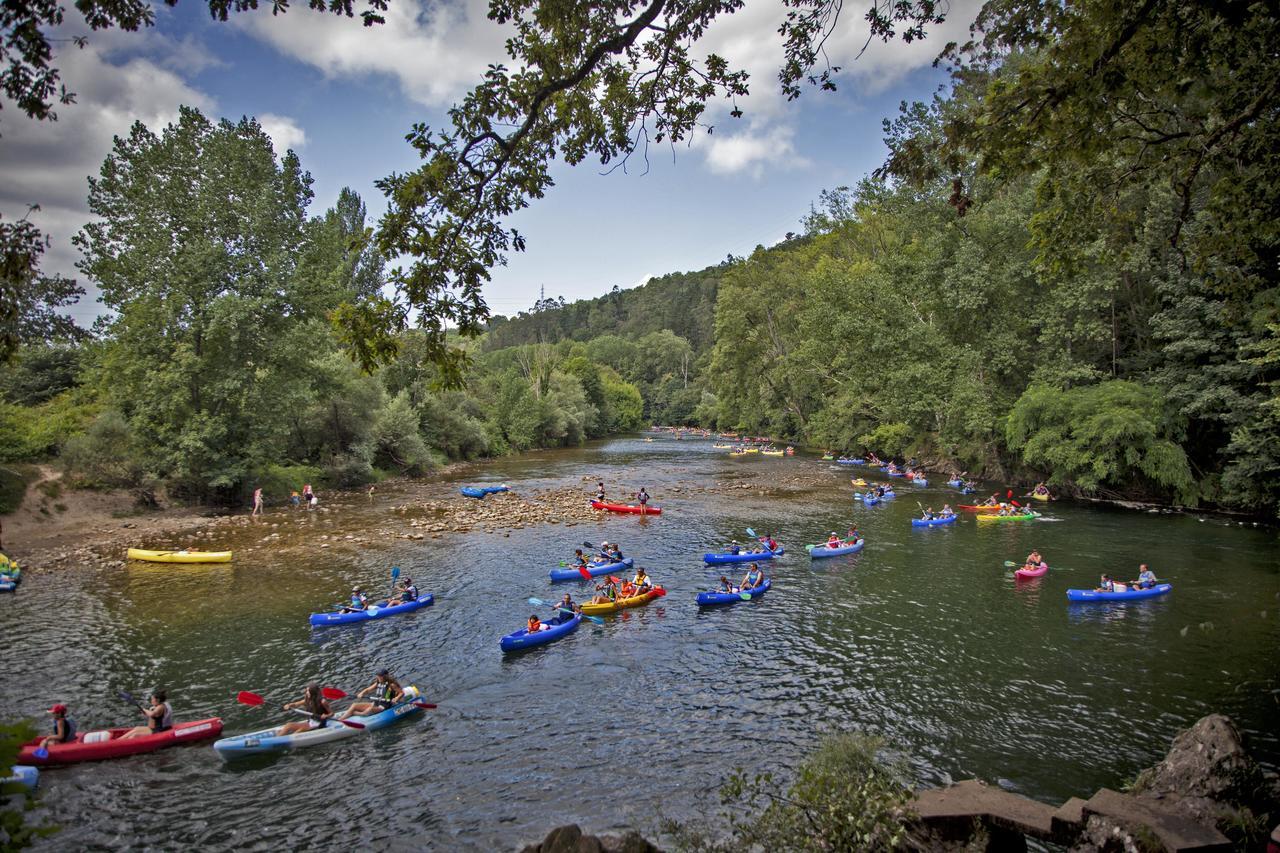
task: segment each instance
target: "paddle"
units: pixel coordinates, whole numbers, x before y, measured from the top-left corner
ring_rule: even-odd
[[[247,691],[240,691],[237,695],[237,701],[246,705],[257,707],[265,704],[265,699],[260,695]],[[346,698],[348,694],[340,689],[329,687],[321,687],[321,693],[324,698],[333,700]],[[361,729],[365,728],[364,724],[335,719],[335,721],[352,728]],[[292,709],[296,712],[311,716],[310,712],[303,709]]]
[[[745,530],[746,533],[753,538],[759,538],[754,530],[750,527],[746,527]]]
[[[135,698],[132,694],[126,691],[117,691],[117,696],[124,702],[135,705],[140,710],[146,710]]]
[[[587,619],[597,624],[603,625],[604,621],[602,618],[586,614],[582,614],[583,618]],[[540,599],[531,597],[527,599],[528,603],[534,606],[543,606],[548,604]],[[571,613],[573,612],[557,605],[549,605],[556,607],[560,612]]]
[[[392,567],[390,576],[391,580],[388,595],[388,601],[394,592],[395,583],[400,575],[400,567]]]

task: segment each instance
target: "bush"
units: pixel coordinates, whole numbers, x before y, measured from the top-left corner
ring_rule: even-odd
[[[0,466],[0,515],[7,514],[14,512],[21,506],[27,488],[28,482],[22,473],[11,468]]]
[[[138,486],[145,480],[145,472],[136,449],[132,430],[121,414],[113,410],[102,412],[85,433],[70,437],[63,446],[61,457],[64,469],[76,485],[91,488],[117,488]]]
[[[829,736],[798,768],[795,779],[782,795],[771,772],[749,777],[740,771],[733,774],[721,789],[722,817],[727,825],[727,836],[713,839],[705,831],[668,820],[662,828],[676,840],[677,849],[707,853],[747,850],[825,851],[840,850],[892,850],[904,845],[911,816],[907,806],[913,795],[905,783],[906,773],[901,763],[880,760],[881,740],[856,733]]]
[[[264,504],[271,506],[286,506],[293,491],[301,492],[303,485],[310,484],[317,486],[326,483],[325,474],[319,467],[303,465],[281,465],[271,464],[260,470],[246,484],[248,492],[244,497],[247,504],[254,488],[263,488]]]
[[[914,441],[915,435],[911,427],[903,423],[889,423],[880,425],[870,433],[859,436],[858,442],[867,448],[891,456],[905,455]]]

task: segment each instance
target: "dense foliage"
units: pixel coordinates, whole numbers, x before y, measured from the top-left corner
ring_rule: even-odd
[[[355,193],[344,189],[333,209],[309,217],[311,179],[292,152],[276,158],[269,138],[252,120],[213,123],[189,107],[159,134],[139,124],[117,141],[88,193],[95,219],[75,240],[83,253],[82,270],[97,282],[112,315],[101,323],[96,341],[24,347],[0,384],[0,461],[59,456],[75,481],[92,487],[152,487],[163,482],[172,494],[195,500],[237,501],[258,485],[279,502],[304,483],[348,487],[392,472],[418,473],[445,461],[572,443],[641,425],[643,407],[639,390],[581,341],[475,350],[465,369],[466,391],[443,390],[428,335],[405,331],[396,340],[396,359],[373,375],[362,372],[342,350],[330,320],[342,305],[378,294],[385,281],[384,261],[372,242],[364,205]],[[656,366],[636,366],[651,376]]]
[[[882,741],[858,733],[826,737],[816,750],[799,765],[792,781],[785,791],[771,773],[751,775],[735,772],[721,789],[725,832],[718,825],[712,833],[703,825],[667,821],[663,830],[674,838],[677,849],[691,853],[749,850],[790,850],[801,851],[925,849],[908,831],[912,818],[908,804],[913,797],[902,766],[881,758]]]

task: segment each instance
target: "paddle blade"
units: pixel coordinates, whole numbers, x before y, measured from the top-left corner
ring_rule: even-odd
[[[343,725],[355,729],[362,730],[366,728],[365,724],[361,723],[358,723],[346,720],[337,720]]]
[[[530,598],[526,599],[528,603],[535,606],[542,606],[545,602],[538,598]]]
[[[265,700],[260,695],[246,691],[242,691],[237,694],[237,701],[243,704],[253,706],[260,706],[265,704]]]
[[[126,691],[118,691],[117,694],[122,701],[132,704],[137,704],[135,697],[130,693]]]
[[[748,527],[744,529],[748,535],[754,538],[757,536],[756,532],[752,528]]]
[[[1012,561],[1010,561],[1006,560],[1005,562],[1004,560],[1004,566],[1007,567],[1014,567],[1018,565],[1018,564]]]
[[[591,615],[583,614],[583,618],[584,618],[596,624],[601,625],[605,625],[605,621],[603,618]]]
[[[582,544],[583,546],[589,548],[594,549],[597,547],[592,543],[584,541]]]
[[[615,584],[619,584],[623,581],[619,578],[611,575],[609,575],[607,579],[611,582]]]
[[[752,599],[752,593],[743,591],[738,593],[740,599],[748,601]]]
[[[321,690],[323,697],[327,699],[341,699],[346,698],[348,694],[344,691],[340,689],[331,687],[323,687]]]
[[[1011,498],[1010,502],[1013,506],[1021,508],[1022,505],[1017,501],[1012,499]]]
[[[437,704],[432,703],[420,702],[414,702],[412,706],[423,709],[435,709],[438,707]]]
[[[661,587],[655,587],[653,590],[655,597],[664,597],[667,593],[665,589]]]
[[[585,579],[590,580],[592,576],[589,570],[582,566],[578,566],[578,570],[581,576]]]
[[[391,574],[391,578],[395,579],[399,577],[401,572],[400,567],[392,567]]]

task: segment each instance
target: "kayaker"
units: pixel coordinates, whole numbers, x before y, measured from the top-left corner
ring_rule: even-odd
[[[880,498],[884,496],[886,492],[885,486],[881,485],[877,485],[875,491],[876,497]]]
[[[618,592],[621,598],[631,598],[635,593],[635,589],[634,584],[630,581],[623,581]]]
[[[536,614],[531,614],[527,622],[526,629],[526,634],[534,634],[544,629],[543,625]]]
[[[763,583],[763,574],[756,563],[752,563],[748,571],[744,577],[740,585],[740,590],[745,591],[756,588]]]
[[[400,583],[401,590],[399,594],[388,601],[388,606],[412,602],[418,600],[418,590],[411,577],[406,576]]]
[[[574,567],[585,567],[588,565],[588,561],[581,548],[575,549],[574,555],[571,561]],[[607,543],[603,543],[602,546],[607,545]]]
[[[1155,587],[1158,582],[1157,578],[1147,564],[1141,564],[1138,579],[1129,583],[1131,587],[1139,589],[1147,589]]]
[[[637,570],[632,582],[637,591],[643,593],[651,589],[653,585],[644,568],[640,566]]]
[[[720,577],[720,583],[721,587],[719,591],[727,593],[732,593],[737,591],[732,585],[725,575]]]
[[[851,524],[846,534],[846,542],[851,543],[855,543],[858,541],[859,535],[856,524]]]
[[[994,493],[990,498],[986,499],[983,503],[984,506],[996,506],[1000,505],[998,494]]]
[[[603,482],[599,482],[597,486],[597,492],[596,490],[595,500],[602,503],[605,502],[605,496],[606,494]]]
[[[402,701],[405,695],[402,687],[385,667],[377,671],[374,682],[356,694],[357,699],[369,696],[369,701],[354,704],[339,716],[339,719],[346,719],[354,715],[361,715],[380,712]],[[530,616],[533,622],[537,621],[537,616]]]
[[[826,544],[826,547],[833,549],[841,546],[842,542],[835,531],[832,531]]]
[[[333,716],[332,708],[324,698],[320,686],[313,682],[306,686],[302,699],[284,704],[281,709],[286,711],[300,709],[306,711],[310,718],[288,723],[275,730],[275,736],[286,735],[306,731],[324,726],[326,720]]]
[[[771,533],[767,533],[763,540],[763,542],[768,551],[775,552],[778,550],[778,543]]]
[[[1039,566],[1042,561],[1042,555],[1034,548],[1033,551],[1029,554],[1024,562],[1026,566],[1033,567]]]
[[[730,544],[727,549],[727,553],[734,555],[741,555],[741,548],[739,544],[735,539]]]
[[[366,609],[368,603],[366,597],[358,586],[354,586],[352,590],[349,604],[342,607],[339,612],[344,613],[358,612]]]
[[[596,589],[599,593],[594,596],[591,603],[596,604],[615,603],[618,594],[617,585],[611,576],[609,580],[602,584],[597,584]]]
[[[136,727],[123,735],[121,739],[135,738],[160,733],[171,729],[173,725],[172,707],[167,701],[166,693],[162,690],[156,690],[150,697],[151,704],[149,708],[141,709],[143,714],[147,717],[147,724]]]
[[[924,510],[922,519],[926,521],[934,520],[936,516],[932,507],[931,506]]]
[[[944,503],[944,507],[942,509],[940,513],[940,518],[949,518],[955,515],[954,509],[950,507],[949,503]]]
[[[1100,584],[1095,590],[1098,592],[1114,592],[1114,583],[1108,574],[1102,574]]]
[[[76,731],[76,726],[74,722],[68,715],[68,709],[65,704],[56,703],[47,712],[53,715],[54,727],[54,733],[41,740],[39,747],[45,749],[50,745],[70,742],[75,739]]]
[[[580,608],[572,599],[570,593],[565,593],[561,601],[554,607],[564,615],[562,611],[568,611],[570,614],[580,612]]]
[[[622,562],[624,558],[622,553],[617,543],[607,543],[601,543],[604,550],[604,556],[611,562]]]

